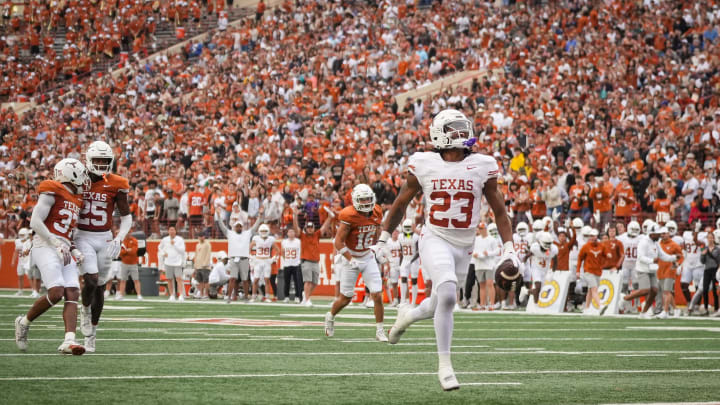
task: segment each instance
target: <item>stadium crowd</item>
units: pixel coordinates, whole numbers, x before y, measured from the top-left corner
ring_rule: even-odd
[[[204,43],[189,44],[181,55],[156,56],[120,74],[85,81],[63,96],[56,94],[19,118],[10,108],[0,112],[2,197],[0,201],[0,228],[5,237],[13,237],[26,223],[36,198],[34,187],[60,157],[81,157],[83,144],[103,138],[115,147],[118,174],[130,178],[133,218],[149,235],[160,236],[169,224],[195,238],[202,231],[213,237],[222,236],[212,220],[216,211],[251,222],[262,205],[274,234],[291,224],[290,204],[302,204],[306,218],[320,225],[327,212],[321,208],[347,205],[350,187],[361,182],[370,184],[386,208],[396,194],[409,154],[426,148],[428,123],[439,110],[453,105],[474,119],[479,140],[475,150],[494,155],[504,170],[502,185],[516,223],[526,217],[579,216],[601,228],[612,221],[668,215],[684,228],[697,218],[711,224],[719,206],[720,128],[718,57],[720,10],[715,2],[640,2],[519,2],[505,7],[485,2],[434,2],[430,8],[417,8],[414,3],[298,1],[246,20],[241,27],[218,31]],[[488,70],[467,88],[449,88],[399,107],[394,97],[458,70]]]

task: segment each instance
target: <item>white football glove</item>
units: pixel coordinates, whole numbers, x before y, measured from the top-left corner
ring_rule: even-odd
[[[678,266],[677,265],[676,274],[678,276],[680,276],[682,273],[682,269],[683,269],[682,265]]]
[[[551,215],[554,222],[557,221],[560,216],[560,210],[553,210],[552,215]]]
[[[117,258],[120,253],[121,249],[122,241],[116,238],[112,240],[108,246],[106,251],[111,260]]]
[[[72,249],[71,252],[70,252],[73,258],[78,265],[82,263],[84,260],[84,256],[79,250],[75,248],[76,249]]]
[[[596,224],[600,222],[600,211],[598,210],[597,209],[593,215],[594,220],[595,218],[595,222]]]
[[[702,222],[698,220],[695,225],[695,231],[696,233],[701,231],[702,229]]]
[[[653,263],[649,265],[649,269],[652,271],[656,271],[660,268],[659,267],[657,263]]]

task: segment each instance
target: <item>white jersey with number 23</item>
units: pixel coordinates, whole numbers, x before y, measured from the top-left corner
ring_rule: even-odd
[[[467,156],[462,161],[456,162],[444,161],[439,153],[433,152],[416,152],[410,158],[408,164],[408,171],[416,177],[422,188],[426,201],[426,224],[425,228],[443,239],[456,246],[473,246],[477,227],[480,220],[480,211],[484,185],[488,179],[496,178],[498,174],[498,167],[495,159],[490,156],[475,153]]]

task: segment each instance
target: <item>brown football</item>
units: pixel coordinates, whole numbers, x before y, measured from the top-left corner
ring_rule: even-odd
[[[508,291],[511,287],[514,282],[519,279],[521,275],[520,275],[518,267],[515,266],[512,260],[506,258],[497,268],[495,274],[495,281],[497,286],[502,289]]]

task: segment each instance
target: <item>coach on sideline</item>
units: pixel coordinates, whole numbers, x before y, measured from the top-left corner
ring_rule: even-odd
[[[320,238],[326,231],[335,215],[332,211],[328,210],[328,216],[320,230],[315,230],[315,223],[308,218],[304,229],[301,233],[298,218],[298,213],[295,209],[293,212],[293,227],[301,242],[301,265],[302,279],[304,282],[304,298],[302,304],[309,307],[313,305],[310,298],[314,289],[318,285],[320,272],[319,267],[320,256],[319,251]]]

